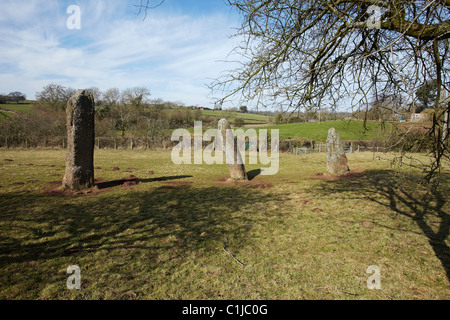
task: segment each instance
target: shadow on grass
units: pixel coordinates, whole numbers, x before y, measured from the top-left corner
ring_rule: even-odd
[[[254,170],[248,171],[247,174],[248,178],[250,181],[254,179],[256,177],[261,174],[261,169],[256,169]]]
[[[122,179],[116,180],[96,183],[96,187],[99,189],[103,189],[115,187],[120,186],[130,181],[135,181],[141,183],[146,183],[158,181],[165,181],[183,179],[187,178],[191,178],[193,176],[184,175],[182,176],[174,176],[164,177],[145,179],[141,179],[136,177],[132,178]]]
[[[419,192],[416,188],[422,176],[418,174],[403,174],[400,176],[395,176],[394,172],[390,170],[368,170],[362,175],[325,182],[319,185],[319,194],[331,195],[343,192],[354,192],[364,199],[368,199],[380,205],[387,207],[396,213],[411,219],[416,223],[428,240],[436,256],[440,261],[446,272],[447,278],[450,282],[450,248],[445,242],[449,235],[450,227],[450,214],[445,211],[446,197],[449,193],[448,187],[443,187],[439,190],[433,192],[427,191],[422,187]],[[426,219],[430,215],[439,218],[439,227],[435,232],[431,225]]]
[[[0,234],[0,267],[15,263],[26,263],[39,260],[47,260],[101,250],[112,251],[116,249],[144,249],[148,260],[154,268],[160,263],[158,257],[162,249],[167,254],[183,255],[207,248],[222,254],[222,249],[217,242],[224,243],[225,237],[229,238],[235,254],[250,241],[246,235],[258,219],[255,215],[239,213],[243,208],[272,201],[273,197],[265,193],[263,198],[255,189],[234,187],[217,187],[195,188],[189,185],[182,185],[169,189],[158,188],[147,191],[128,190],[68,199],[33,192],[25,193],[4,193],[0,202],[2,209],[2,228],[7,231]],[[149,181],[164,181],[182,178],[178,177],[147,179]]]

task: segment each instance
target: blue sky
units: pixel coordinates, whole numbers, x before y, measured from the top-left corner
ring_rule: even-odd
[[[115,86],[121,90],[137,86],[149,87],[152,98],[183,102],[188,105],[211,106],[211,93],[207,86],[224,71],[234,68],[232,64],[223,62],[238,41],[229,37],[239,24],[239,16],[222,0],[167,0],[159,7],[149,11],[145,21],[143,15],[137,16],[139,0],[0,0],[0,93],[22,91],[30,99],[47,84],[54,83],[78,89],[96,86],[104,91]],[[65,23],[70,16],[66,9],[71,5],[78,5],[81,11],[81,30],[69,30]],[[152,0],[155,5],[161,0]]]

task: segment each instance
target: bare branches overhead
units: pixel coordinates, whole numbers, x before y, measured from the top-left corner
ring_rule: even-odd
[[[235,36],[244,38],[242,45],[234,50],[241,55],[241,65],[213,85],[214,89],[223,90],[222,98],[227,99],[240,94],[245,100],[252,100],[260,105],[275,104],[289,109],[312,104],[317,105],[325,98],[336,101],[346,97],[355,97],[354,105],[366,101],[377,93],[406,94],[427,79],[438,77],[436,67],[433,43],[436,43],[443,70],[448,70],[448,39],[450,35],[450,6],[447,0],[420,1],[398,0],[391,1],[371,0],[354,1],[334,0],[329,1],[305,0],[228,0],[229,4],[238,9],[242,17],[242,25]],[[441,72],[443,86],[448,83],[447,75]]]
[[[158,7],[162,5],[165,1],[166,0],[158,0],[160,1],[156,4],[151,4],[154,2],[150,0],[140,0],[140,3],[134,6],[139,8],[138,13],[138,15],[144,13],[144,21],[147,16],[148,10],[157,8]]]

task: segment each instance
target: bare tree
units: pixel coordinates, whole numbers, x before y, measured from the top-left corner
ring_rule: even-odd
[[[64,110],[68,101],[75,91],[75,89],[71,88],[67,88],[63,86],[56,84],[50,84],[45,86],[42,91],[36,93],[37,100],[44,104],[46,106],[50,108],[55,110],[60,109]]]
[[[111,113],[112,118],[115,120],[115,128],[121,132],[121,137],[124,138],[127,131],[129,131],[137,121],[139,117],[139,113],[138,110],[130,105],[126,104],[119,103],[112,108]]]
[[[139,8],[138,15],[142,13],[144,14],[144,21],[147,15],[147,11],[150,9],[153,9],[158,7],[162,5],[165,1],[166,0],[157,0],[157,4],[155,1],[156,4],[152,4],[154,3],[154,1],[148,0],[140,0],[140,2],[138,5],[134,5]]]
[[[77,90],[71,87],[68,87],[64,89],[63,96],[63,101],[66,103],[77,91]]]
[[[11,101],[18,103],[21,101],[27,100],[26,99],[26,95],[20,92],[16,91],[8,94],[9,97]]]
[[[97,104],[102,98],[102,94],[101,90],[97,87],[93,86],[95,87],[90,87],[88,90],[90,91],[94,98],[95,103]]]
[[[450,104],[440,105],[441,91],[449,91],[449,76],[450,0],[419,1],[403,0],[361,0],[357,1],[335,0],[324,1],[310,0],[228,0],[229,5],[237,9],[242,17],[242,24],[235,36],[243,39],[242,44],[233,51],[240,59],[234,59],[239,66],[214,83],[211,88],[221,96],[219,101],[235,98],[251,102],[259,106],[275,106],[293,112],[299,108],[314,109],[326,102],[334,109],[341,103],[350,101],[352,108],[369,108],[372,96],[402,96],[405,104],[415,107],[415,90],[429,79],[438,79],[434,121],[429,133],[437,161],[430,171],[438,170],[448,142],[441,133],[446,127],[442,107],[448,115]]]
[[[131,105],[135,107],[141,108],[142,107],[149,102],[150,92],[148,88],[142,87],[133,87],[135,88],[130,88],[123,91],[122,94],[122,103]]]
[[[110,106],[113,106],[117,104],[120,100],[121,94],[120,95],[120,90],[117,88],[111,88],[107,90],[106,90],[103,95],[103,99],[106,104]]]

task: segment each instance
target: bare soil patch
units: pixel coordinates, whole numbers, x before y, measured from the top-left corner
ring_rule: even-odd
[[[363,170],[354,170],[342,175],[335,175],[324,173],[318,173],[314,175],[309,176],[309,179],[314,180],[334,180],[332,181],[347,179],[363,176],[366,172]]]
[[[190,181],[189,181],[167,181],[164,183],[171,185],[190,185],[194,183]]]
[[[273,184],[256,184],[252,186],[253,188],[262,189],[272,188],[273,186]]]
[[[216,185],[225,186],[223,185],[243,186],[249,186],[253,188],[258,188],[263,189],[272,188],[274,184],[266,183],[260,183],[263,181],[259,181],[259,183],[258,183],[253,179],[249,181],[239,181],[228,178],[223,177],[217,179],[218,183],[216,183]]]

